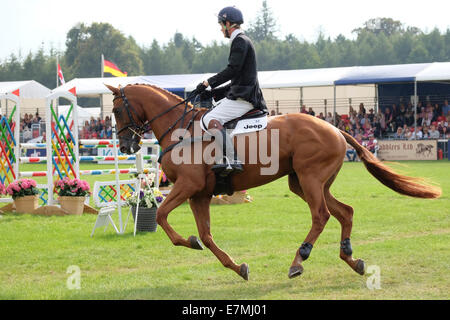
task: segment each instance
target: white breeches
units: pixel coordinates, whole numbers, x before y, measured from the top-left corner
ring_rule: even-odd
[[[244,100],[240,99],[232,100],[225,98],[217,102],[216,106],[209,112],[204,116],[203,121],[207,129],[212,119],[219,121],[222,125],[227,122],[236,118],[240,117],[254,108],[252,104]]]

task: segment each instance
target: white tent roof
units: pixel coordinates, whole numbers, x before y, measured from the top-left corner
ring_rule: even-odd
[[[333,86],[335,80],[338,79],[354,68],[355,67],[341,67],[339,68],[326,68],[314,69],[292,70],[268,71],[263,71],[258,73],[258,77],[261,88],[275,88],[298,87],[323,86]]]
[[[18,89],[20,90],[20,98],[27,99],[42,99],[51,93],[51,90],[43,85],[33,80],[26,81],[18,81],[4,82],[0,82],[0,93],[4,94],[8,93],[12,93],[14,91]]]
[[[435,62],[430,64],[427,68],[423,70],[416,75],[416,80],[419,81],[450,81],[450,62]]]
[[[450,62],[438,62],[434,63],[375,66],[363,66],[294,70],[262,71],[258,72],[259,86],[264,89],[272,88],[307,87],[327,86],[366,83],[370,84],[388,81],[392,82],[419,81],[450,81]],[[213,73],[204,74],[192,74],[170,75],[104,78],[76,78],[53,90],[52,92],[67,91],[76,86],[77,96],[95,96],[101,94],[110,93],[103,83],[115,86],[140,83],[151,84],[173,91],[184,91],[189,92],[195,89],[198,83],[211,77]]]

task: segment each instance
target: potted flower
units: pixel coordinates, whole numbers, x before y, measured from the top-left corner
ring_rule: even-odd
[[[15,181],[8,185],[6,189],[6,193],[12,196],[16,208],[16,212],[21,213],[32,213],[38,206],[38,197],[39,191],[36,187],[36,181],[32,179],[20,179]]]
[[[60,180],[55,183],[55,189],[59,196],[59,201],[61,208],[69,214],[80,215],[84,212],[84,205],[86,196],[90,195],[90,187],[88,182],[77,178],[71,180],[68,176]]]
[[[156,188],[146,188],[140,191],[139,196],[136,191],[128,198],[126,202],[131,208],[133,216],[134,221],[136,221],[136,207],[139,206],[138,213],[137,225],[136,229],[139,231],[155,232],[157,228],[156,215],[156,211],[159,206],[164,200],[164,195]]]

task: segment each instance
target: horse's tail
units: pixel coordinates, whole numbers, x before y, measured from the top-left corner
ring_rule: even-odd
[[[350,144],[355,150],[369,172],[384,185],[401,194],[421,198],[438,198],[441,194],[441,189],[437,187],[424,184],[422,179],[401,175],[393,171],[392,169],[385,165],[379,160],[368,150],[362,146],[349,134],[341,130],[341,132],[348,144]]]

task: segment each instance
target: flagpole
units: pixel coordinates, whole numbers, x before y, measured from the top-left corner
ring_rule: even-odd
[[[59,59],[57,55],[56,58],[56,72],[57,70],[56,75],[56,89],[58,86],[58,71]]]
[[[102,52],[101,57],[101,78],[105,77],[104,76],[104,56]],[[104,110],[103,101],[103,94],[100,94],[100,101],[101,105],[100,114],[101,119],[103,119],[103,108]]]

